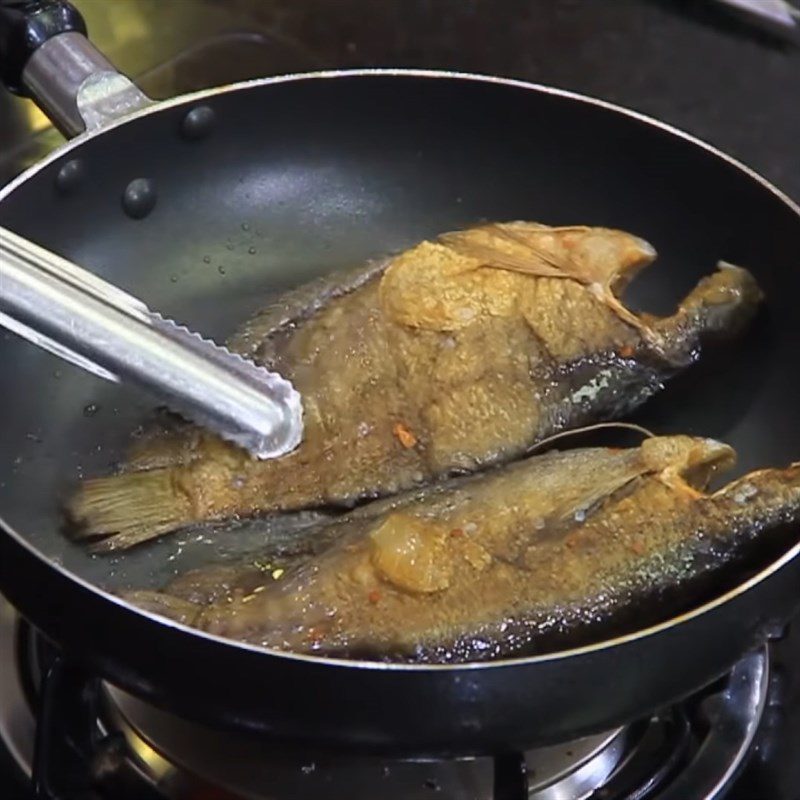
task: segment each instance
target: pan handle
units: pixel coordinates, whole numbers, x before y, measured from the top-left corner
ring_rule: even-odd
[[[32,98],[59,130],[68,137],[100,128],[121,117],[153,103],[129,78],[120,73],[86,38],[86,25],[80,13],[67,0],[0,0],[0,78],[11,91]]]

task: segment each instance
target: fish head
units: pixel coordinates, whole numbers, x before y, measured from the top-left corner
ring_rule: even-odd
[[[649,438],[642,443],[641,448],[642,457],[648,469],[655,473],[667,473],[677,476],[694,489],[702,491],[707,489],[712,479],[717,473],[725,472],[733,467],[736,461],[736,451],[728,445],[710,438],[675,435]]]

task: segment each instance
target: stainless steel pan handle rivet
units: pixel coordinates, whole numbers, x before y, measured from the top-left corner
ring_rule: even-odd
[[[126,214],[133,219],[138,220],[147,216],[155,207],[157,200],[157,193],[155,185],[151,179],[143,178],[138,178],[131,181],[124,190],[122,197],[122,207]]]
[[[208,106],[199,106],[190,110],[181,122],[181,134],[185,140],[200,140],[206,138],[213,128],[216,116],[214,110]]]
[[[58,193],[63,196],[67,196],[73,194],[83,182],[86,170],[85,164],[82,159],[74,158],[64,163],[59,169],[55,179],[55,187]]]

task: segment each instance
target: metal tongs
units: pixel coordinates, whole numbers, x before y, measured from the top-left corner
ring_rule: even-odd
[[[722,6],[751,25],[791,43],[800,44],[800,10],[786,0],[714,0],[718,5]]]
[[[296,448],[303,435],[301,398],[290,382],[148,309],[141,301],[74,264],[0,226],[0,325],[58,356],[98,376],[114,382],[131,382],[151,391],[171,409],[239,445],[261,459],[278,457]]]

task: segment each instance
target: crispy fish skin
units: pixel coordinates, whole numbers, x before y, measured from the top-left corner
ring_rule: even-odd
[[[372,657],[430,662],[472,661],[527,651],[552,630],[590,629],[599,638],[615,618],[665,588],[682,587],[732,561],[753,538],[800,516],[800,465],[754,472],[711,494],[703,491],[713,473],[731,467],[736,457],[731,447],[712,440],[683,436],[646,439],[641,447],[617,451],[595,448],[535,456],[515,465],[377,503],[352,512],[327,526],[331,545],[276,581],[252,568],[226,568],[227,592],[202,592],[202,574],[167,589],[167,594],[133,593],[129,600],[216,634],[276,649],[336,656],[367,654]],[[195,615],[187,614],[188,601],[195,601]]]
[[[582,227],[551,228],[529,222],[479,227],[423,243],[385,262],[296,291],[246,324],[230,344],[239,351],[291,379],[304,398],[305,438],[294,454],[261,463],[214,436],[191,426],[141,446],[123,475],[86,481],[68,507],[80,535],[99,538],[98,550],[124,548],[187,524],[233,516],[329,505],[350,505],[363,499],[392,494],[450,474],[513,460],[536,442],[557,431],[624,414],[660,389],[664,378],[695,360],[702,339],[708,334],[732,331],[752,316],[762,297],[753,277],[743,269],[728,266],[703,279],[672,316],[662,319],[633,315],[615,296],[656,253],[648,243],[622,231]]]

